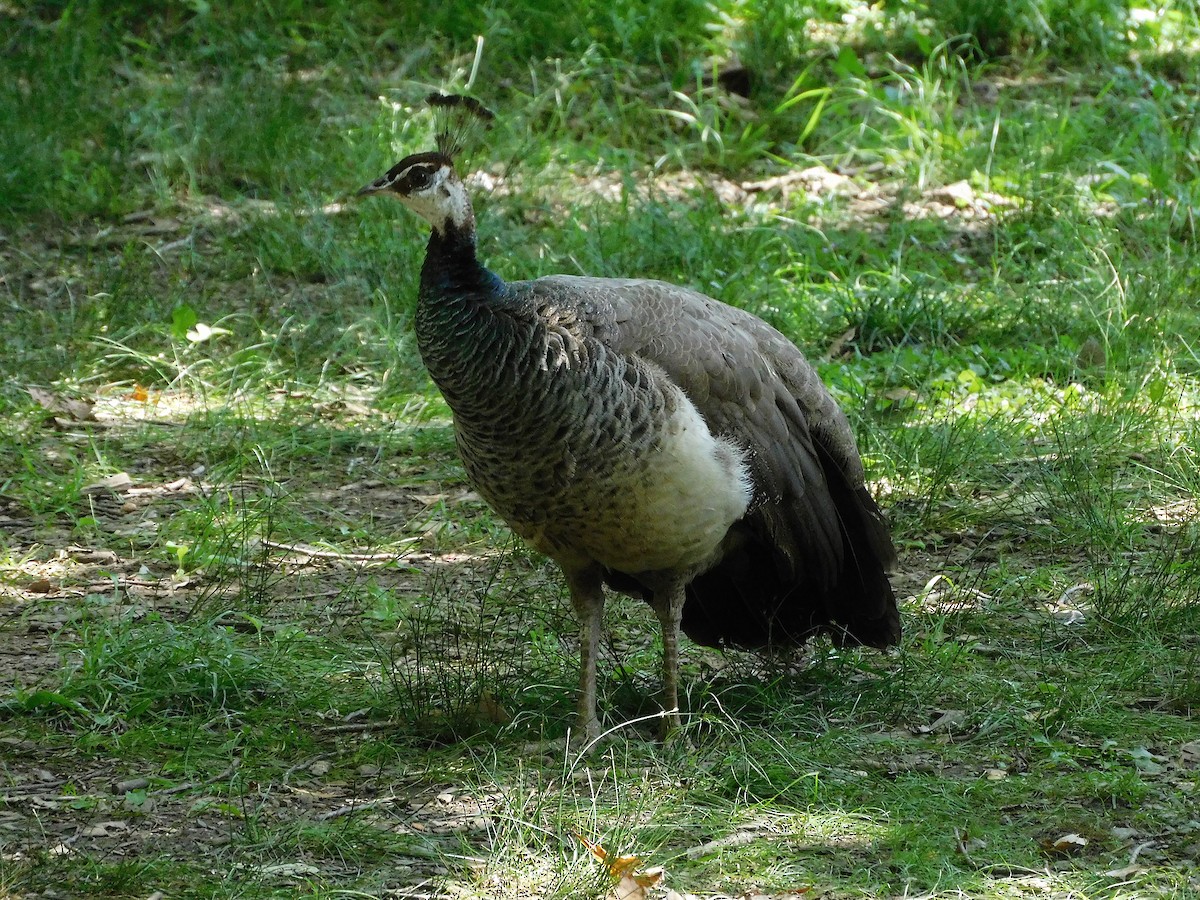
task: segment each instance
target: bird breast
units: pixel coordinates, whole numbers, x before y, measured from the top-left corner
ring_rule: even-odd
[[[721,544],[731,525],[745,514],[752,492],[743,453],[735,445],[713,435],[691,401],[679,390],[672,413],[656,425],[655,438],[645,452],[627,459],[628,464],[614,473],[607,504],[595,510],[591,526],[596,536],[584,535],[589,555],[606,567],[631,574],[658,571],[695,571],[705,568]]]
[[[550,338],[541,353],[523,355],[525,360],[537,360],[516,378],[501,380],[521,387],[506,403],[492,391],[486,415],[480,409],[455,409],[455,425],[460,453],[472,483],[486,500],[527,541],[568,568],[595,563],[629,574],[702,569],[710,562],[732,524],[746,512],[752,493],[744,453],[733,443],[713,434],[692,402],[659,368],[638,359],[627,359],[597,343]]]

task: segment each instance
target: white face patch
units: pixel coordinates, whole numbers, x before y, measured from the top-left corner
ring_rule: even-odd
[[[427,186],[405,193],[396,193],[397,197],[407,206],[433,226],[440,234],[448,224],[457,229],[466,228],[472,219],[471,207],[465,187],[448,166],[442,165],[432,171]],[[429,163],[416,163],[414,167],[422,166],[428,169]],[[405,173],[401,173],[397,180],[402,180]]]

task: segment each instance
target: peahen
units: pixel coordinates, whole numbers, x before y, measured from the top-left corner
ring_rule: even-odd
[[[471,484],[518,535],[561,566],[581,628],[580,727],[588,738],[597,737],[596,672],[605,586],[643,598],[656,613],[662,629],[664,706],[668,727],[678,724],[678,643],[680,631],[702,645],[756,648],[798,645],[822,631],[838,642],[884,648],[900,640],[898,605],[887,577],[896,557],[885,518],[864,484],[864,471],[848,421],[800,351],[784,335],[754,316],[690,289],[658,281],[559,276],[507,283],[479,263],[472,201],[454,166],[461,136],[444,124],[435,151],[409,155],[359,193],[393,195],[433,226],[421,274],[415,328],[420,355],[452,411],[457,445]],[[449,121],[491,116],[470,98],[433,95],[428,100]]]

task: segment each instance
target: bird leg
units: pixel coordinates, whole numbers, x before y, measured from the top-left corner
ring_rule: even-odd
[[[680,625],[685,598],[686,581],[678,578],[669,578],[654,589],[652,605],[661,625],[663,646],[663,705],[665,712],[663,727],[664,737],[680,726],[680,719],[678,699],[679,643]]]
[[[580,624],[580,683],[578,699],[578,727],[587,743],[599,738],[600,729],[596,711],[596,667],[601,635],[604,602],[603,583],[599,571],[592,568],[566,574],[572,604]]]

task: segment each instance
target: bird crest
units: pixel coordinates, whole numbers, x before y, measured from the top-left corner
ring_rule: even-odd
[[[494,113],[473,98],[462,95],[449,95],[434,92],[425,99],[434,112],[436,146],[439,153],[451,161],[461,154],[471,150],[480,140],[495,118]]]

